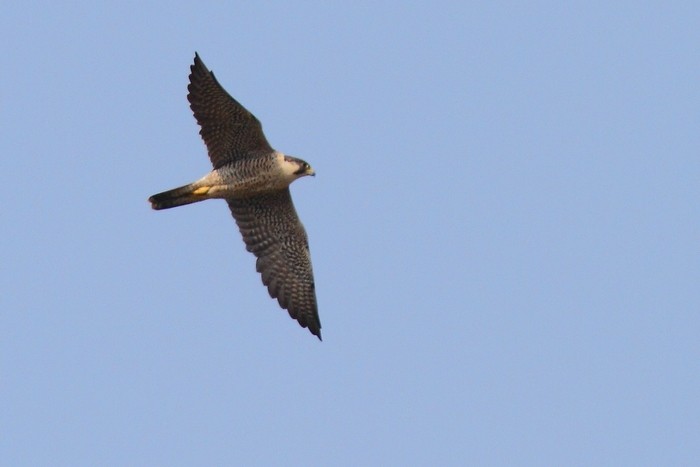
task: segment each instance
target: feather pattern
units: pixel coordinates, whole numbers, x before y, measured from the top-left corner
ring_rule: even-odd
[[[318,314],[314,280],[306,232],[298,217],[288,188],[280,191],[249,198],[227,200],[247,248],[251,252],[257,257],[256,268],[261,275],[263,283],[267,286],[270,296],[277,299],[281,307],[287,310],[292,318],[296,319],[302,327],[308,327],[313,334],[321,338],[321,326]]]
[[[258,119],[225,91],[214,76],[213,72],[209,71],[196,53],[194,63],[191,67],[190,82],[188,86],[188,101],[196,119],[201,128],[200,133],[207,147],[209,156],[215,169],[227,163],[237,159],[252,157],[259,153],[269,153],[273,151],[266,139],[262,130],[262,126]]]

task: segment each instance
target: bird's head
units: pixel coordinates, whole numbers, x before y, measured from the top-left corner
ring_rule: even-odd
[[[315,176],[315,172],[309,164],[303,160],[290,156],[284,156],[284,163],[286,167],[296,179],[308,175]]]

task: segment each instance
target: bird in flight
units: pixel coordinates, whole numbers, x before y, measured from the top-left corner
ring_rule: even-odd
[[[293,181],[307,175],[316,175],[307,162],[274,150],[265,138],[260,121],[226,92],[195,52],[194,64],[190,67],[188,99],[214,169],[199,180],[184,186],[153,195],[149,200],[154,210],[166,209],[215,198],[225,199],[239,228],[247,249],[257,257],[256,267],[272,298],[276,298],[283,309],[302,326],[321,339],[321,326],[318,314],[314,280],[306,232],[298,217],[291,198],[289,186]]]

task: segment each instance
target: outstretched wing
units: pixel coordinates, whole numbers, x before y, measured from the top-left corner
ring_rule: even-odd
[[[214,168],[218,168],[228,162],[245,157],[251,152],[264,151],[268,152],[272,150],[263,133],[261,124],[252,114],[226,92],[207,68],[196,53],[194,63],[191,67],[190,82],[188,86],[188,101],[196,119],[201,128],[200,133],[207,147],[209,156]]]
[[[318,314],[313,275],[307,236],[294,208],[289,188],[277,192],[241,199],[228,199],[227,201],[249,251],[257,256],[256,269],[262,276],[262,281],[268,288],[270,296],[277,299],[281,307],[287,310],[292,318],[296,319],[302,327],[308,327],[311,333],[321,338],[321,326]]]

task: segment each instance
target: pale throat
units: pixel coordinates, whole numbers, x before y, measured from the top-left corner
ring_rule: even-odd
[[[280,172],[284,179],[290,182],[300,177],[295,172],[299,171],[299,167],[298,163],[285,160],[285,156],[283,153],[277,152],[276,157],[277,164],[279,168]]]

